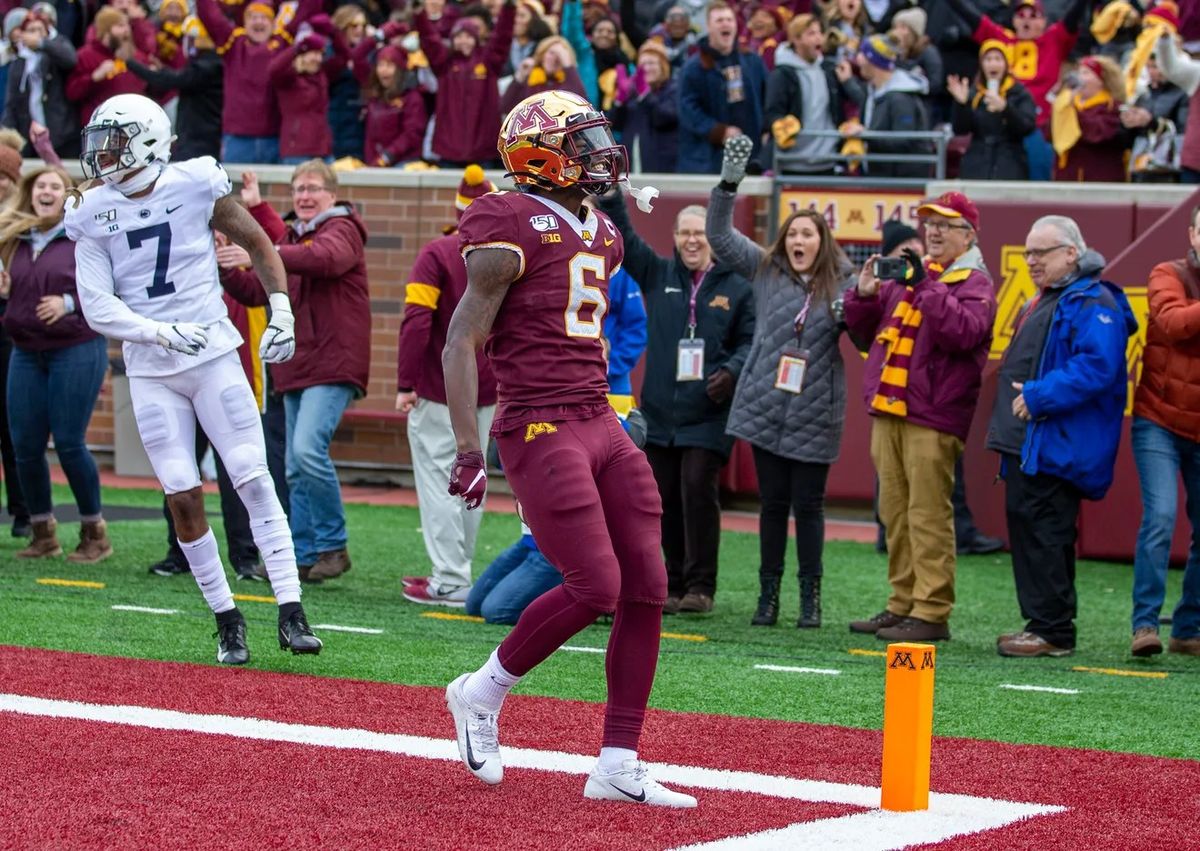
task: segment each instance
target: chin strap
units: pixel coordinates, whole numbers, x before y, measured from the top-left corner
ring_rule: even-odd
[[[123,180],[108,184],[127,197],[148,188],[159,178],[166,165],[165,161],[156,161],[146,166],[136,173]]]

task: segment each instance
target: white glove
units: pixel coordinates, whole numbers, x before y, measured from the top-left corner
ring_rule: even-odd
[[[158,326],[157,333],[157,342],[168,350],[194,356],[206,347],[208,340],[206,329],[202,324],[180,322],[172,324],[164,323]]]
[[[295,351],[294,316],[292,312],[289,298],[286,293],[276,292],[269,296],[271,315],[269,323],[263,333],[260,343],[260,359],[266,363],[282,363],[292,359]]]

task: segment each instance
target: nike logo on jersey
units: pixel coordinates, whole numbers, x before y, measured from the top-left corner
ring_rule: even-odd
[[[610,247],[615,241],[615,239],[609,239],[605,238],[603,241],[605,247]]]
[[[612,788],[636,802],[645,802],[646,798],[646,794],[644,789],[641,789],[637,795],[630,793],[614,783],[610,783]]]
[[[464,721],[464,730],[463,735],[466,745],[467,762],[472,771],[478,771],[484,766],[486,761],[476,761],[474,757],[471,742],[466,723]]]
[[[180,208],[182,206],[181,204],[174,207],[167,207],[165,212],[169,215]]]

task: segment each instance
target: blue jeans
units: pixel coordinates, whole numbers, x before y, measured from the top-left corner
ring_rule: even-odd
[[[563,577],[537,549],[528,542],[528,536],[524,536],[498,556],[474,583],[466,601],[465,608],[468,614],[483,617],[488,623],[515,624],[526,607],[535,599],[563,582]]]
[[[53,509],[50,476],[46,454],[49,436],[53,435],[58,459],[68,480],[81,516],[90,517],[101,514],[100,482],[95,462],[86,446],[85,435],[108,365],[106,342],[102,337],[65,348],[38,352],[14,348],[9,367],[7,394],[9,422],[15,450],[18,475],[31,515],[48,515]]]
[[[272,164],[280,163],[278,137],[254,137],[223,134],[222,139],[221,159],[223,163]]]
[[[1052,145],[1045,137],[1040,129],[1036,129],[1025,137],[1024,146],[1027,157],[1029,172],[1029,179],[1037,181],[1048,181],[1052,178],[1055,154]]]
[[[1178,638],[1200,637],[1200,444],[1179,436],[1145,418],[1135,417],[1132,426],[1132,447],[1141,485],[1143,501],[1143,516],[1137,539],[1134,568],[1132,628],[1157,627],[1164,599],[1170,547],[1177,511],[1177,478],[1181,475],[1186,495],[1186,506],[1192,530],[1191,545],[1184,575],[1181,598],[1173,614],[1172,635]]]
[[[286,425],[286,476],[290,491],[290,524],[298,565],[312,565],[320,553],[335,551],[346,547],[347,535],[339,481],[329,451],[331,440],[344,412],[354,395],[354,387],[348,384],[316,385],[284,394]]]

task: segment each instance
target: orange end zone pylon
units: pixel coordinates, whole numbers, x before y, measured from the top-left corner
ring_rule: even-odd
[[[934,682],[936,649],[932,644],[897,643],[888,645],[886,670],[881,793],[881,809],[893,811],[914,811],[928,809],[929,793]]]

